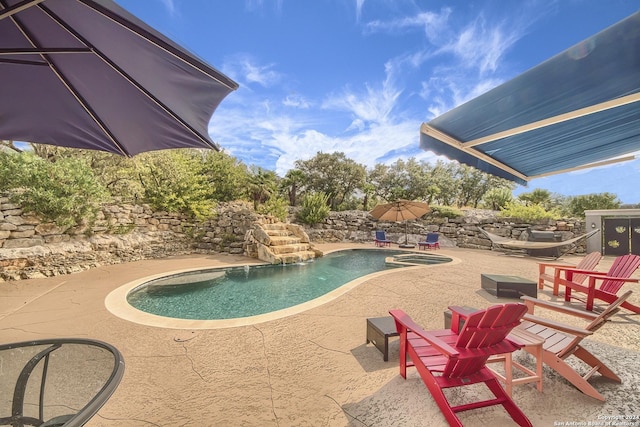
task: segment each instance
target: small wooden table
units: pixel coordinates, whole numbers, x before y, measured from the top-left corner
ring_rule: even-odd
[[[500,362],[504,363],[504,375],[492,369],[495,376],[505,384],[505,389],[508,395],[512,396],[512,386],[527,383],[536,382],[537,390],[542,392],[543,350],[544,339],[538,336],[516,326],[507,337],[510,341],[522,344],[526,347],[530,348],[529,352],[536,358],[536,368],[535,372],[520,364],[512,360],[512,353],[493,356],[486,363],[495,363]],[[513,369],[515,368],[527,374],[527,376],[520,378],[513,379]]]
[[[367,318],[366,345],[370,342],[380,351],[382,352],[384,361],[388,361],[388,345],[389,337],[400,336],[396,329],[395,320],[390,316],[385,317],[373,318]]]

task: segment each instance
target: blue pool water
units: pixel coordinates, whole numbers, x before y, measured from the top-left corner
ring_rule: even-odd
[[[134,289],[127,297],[129,304],[142,311],[171,318],[206,320],[239,318],[267,313],[304,303],[326,294],[355,279],[376,272],[408,265],[438,264],[451,261],[450,258],[434,255],[411,253],[404,251],[376,249],[354,249],[334,252],[309,262],[283,265],[258,265],[210,269],[168,276],[148,282]],[[387,262],[388,257],[401,262],[403,257],[411,257],[410,264]]]

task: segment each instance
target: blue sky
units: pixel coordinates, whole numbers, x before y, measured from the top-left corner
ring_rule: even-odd
[[[240,88],[228,96],[213,115],[209,135],[229,153],[247,164],[274,170],[282,177],[298,159],[309,159],[319,152],[340,152],[368,167],[411,157],[434,162],[438,157],[419,148],[419,125],[508,80],[639,10],[638,0],[470,0],[466,1],[374,0],[117,0],[120,5],[185,47],[239,83]],[[624,203],[640,203],[640,159],[629,162],[532,180],[527,187],[517,187],[515,194],[541,188],[564,195],[612,192]]]

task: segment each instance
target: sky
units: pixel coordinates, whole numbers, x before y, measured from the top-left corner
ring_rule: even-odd
[[[229,154],[249,165],[256,165],[284,176],[297,160],[307,160],[319,153],[340,152],[371,169],[376,163],[389,164],[411,158],[432,162],[443,158],[419,148],[420,125],[518,75],[639,10],[638,0],[199,0],[116,0],[120,5],[237,82],[240,88],[224,99],[211,118],[209,135]],[[607,192],[616,194],[622,203],[640,203],[640,157],[633,161],[530,180],[528,187],[517,186],[514,195],[540,188],[565,196]]]

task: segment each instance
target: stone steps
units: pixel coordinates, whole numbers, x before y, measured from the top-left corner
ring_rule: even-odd
[[[302,262],[323,255],[320,251],[313,249],[308,236],[301,226],[292,224],[276,223],[271,223],[267,224],[257,224],[252,233],[251,238],[252,242],[247,246],[253,246],[258,259],[274,264],[286,264]]]

